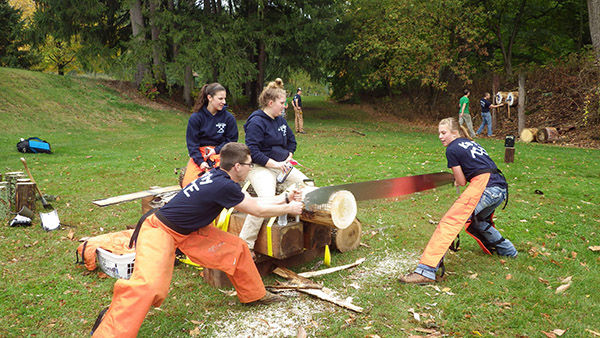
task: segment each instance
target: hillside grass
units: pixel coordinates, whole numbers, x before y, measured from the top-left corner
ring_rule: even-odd
[[[591,331],[600,332],[599,255],[587,247],[600,244],[600,150],[517,143],[514,164],[503,164],[504,148],[501,140],[478,139],[505,174],[510,184],[510,200],[506,209],[496,211],[498,229],[519,249],[519,257],[512,259],[484,255],[473,240],[463,235],[461,251],[446,255],[447,280],[434,286],[400,285],[397,276],[410,272],[439,220],[456,198],[456,190],[450,185],[400,199],[360,202],[358,216],[363,224],[362,246],[350,253],[333,253],[332,265],[342,265],[366,256],[367,261],[357,268],[316,279],[366,310],[360,315],[333,306],[311,314],[312,321],[304,326],[310,336],[403,336],[436,332],[462,336],[539,336],[556,329],[567,330],[567,336],[589,336]],[[31,228],[10,228],[5,220],[0,230],[0,336],[86,336],[99,310],[110,303],[114,279],[101,277],[74,264],[78,238],[117,231],[136,223],[141,213],[139,200],[98,209],[91,201],[154,187],[178,184],[174,169],[185,166],[188,157],[185,143],[186,113],[141,106],[94,80],[0,68],[0,172],[23,170],[19,157],[25,156],[33,175],[44,193],[59,196],[53,203],[64,226],[53,233],[42,231],[37,216]],[[397,122],[381,121],[356,108],[332,103],[321,97],[304,97],[306,134],[297,136],[299,146],[294,158],[311,170],[302,170],[320,186],[446,171],[444,152],[435,132]],[[205,284],[195,268],[176,266],[168,298],[159,310],[151,310],[141,329],[140,336],[218,336],[223,328],[215,324],[238,315],[250,317],[268,309],[242,307],[236,300]],[[18,154],[15,145],[21,137],[37,136],[50,142],[55,154]],[[554,290],[572,275],[571,287],[559,295]],[[306,271],[319,265],[320,259],[293,270]],[[284,314],[292,304],[272,305]],[[243,141],[243,121],[238,121]],[[270,275],[264,282],[273,283]]]

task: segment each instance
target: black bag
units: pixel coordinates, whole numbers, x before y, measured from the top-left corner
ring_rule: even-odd
[[[52,154],[51,148],[49,143],[37,137],[32,137],[25,139],[21,139],[21,141],[17,143],[17,151],[24,153],[45,153]]]

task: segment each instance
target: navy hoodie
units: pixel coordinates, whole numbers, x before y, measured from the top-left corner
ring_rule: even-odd
[[[296,149],[296,142],[294,134],[284,118],[279,116],[274,119],[261,110],[257,110],[252,113],[244,125],[245,135],[245,143],[250,149],[253,162],[264,166],[270,158],[278,162],[285,160],[289,155],[289,153],[294,153]]]
[[[216,153],[220,153],[221,148],[226,144],[230,142],[238,142],[238,131],[236,121],[232,114],[225,109],[219,111],[213,116],[207,109],[205,105],[201,110],[191,115],[188,122],[186,134],[186,141],[189,155],[199,166],[204,160],[199,150],[199,147],[206,146],[215,146]]]

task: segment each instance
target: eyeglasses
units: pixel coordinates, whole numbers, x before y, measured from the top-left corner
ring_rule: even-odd
[[[246,165],[250,167],[248,168],[252,168],[254,167],[254,163],[238,163],[241,165]]]

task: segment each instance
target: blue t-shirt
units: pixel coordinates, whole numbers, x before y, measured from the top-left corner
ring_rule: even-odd
[[[301,108],[302,106],[301,96],[300,94],[296,94],[293,99],[294,100],[296,100],[296,106]]]
[[[189,155],[199,166],[204,160],[198,148],[202,146],[215,146],[216,154],[220,153],[220,149],[226,144],[230,142],[238,142],[238,131],[236,121],[232,114],[228,112],[225,108],[213,115],[207,110],[206,105],[199,111],[192,114],[189,119],[186,134],[186,141]]]
[[[273,119],[262,110],[258,110],[252,113],[244,125],[245,134],[245,142],[250,150],[253,162],[264,166],[270,158],[277,162],[285,160],[289,155],[289,153],[294,153],[297,145],[294,134],[284,118],[279,116]]]
[[[481,112],[484,113],[489,113],[490,111],[491,102],[488,100],[484,98],[483,97],[480,101],[481,108]]]
[[[165,205],[159,211],[160,215],[179,228],[192,232],[208,225],[218,216],[223,209],[232,207],[242,202],[245,196],[242,192],[240,186],[232,180],[226,172],[217,168],[209,171],[197,179],[193,181],[178,193]]]
[[[457,138],[449,144],[446,150],[446,155],[448,163],[448,169],[459,165],[461,167],[466,179],[470,182],[477,172],[483,169],[497,169],[497,166],[489,156],[484,148],[476,142],[463,138]],[[496,173],[492,173],[488,182],[487,187],[494,186],[507,187],[507,183],[501,175]]]

